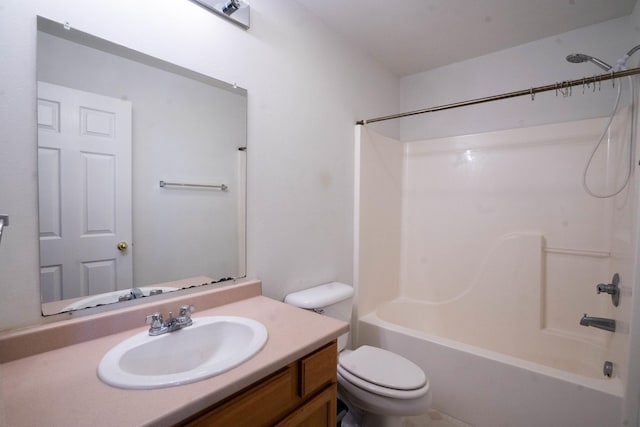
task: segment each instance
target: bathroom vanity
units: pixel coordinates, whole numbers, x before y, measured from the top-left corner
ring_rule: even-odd
[[[335,426],[337,337],[349,329],[346,323],[287,305],[262,296],[260,281],[248,281],[231,287],[164,299],[158,302],[120,309],[64,322],[0,334],[0,424],[14,427],[38,425],[59,426],[201,426],[234,425]],[[152,311],[168,312],[186,303],[193,304],[197,310],[192,316],[243,316],[257,320],[267,327],[269,336],[265,346],[250,359],[235,368],[216,376],[186,385],[148,390],[134,390],[112,387],[99,380],[96,371],[100,360],[109,349],[131,336],[145,330],[144,317]]]
[[[261,380],[235,395],[176,425],[192,427],[203,426],[268,426],[272,425],[283,426],[335,426],[337,390],[336,376],[337,354],[337,344],[335,340],[333,342],[288,365],[265,379]]]

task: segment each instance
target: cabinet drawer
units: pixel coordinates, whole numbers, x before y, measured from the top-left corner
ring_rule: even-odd
[[[336,381],[337,351],[337,343],[336,340],[310,355],[301,359],[300,364],[300,397],[304,398],[328,384]]]

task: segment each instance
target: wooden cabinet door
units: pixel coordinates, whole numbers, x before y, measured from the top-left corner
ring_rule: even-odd
[[[331,427],[336,425],[336,418],[337,386],[333,384],[320,393],[276,425],[278,427]]]

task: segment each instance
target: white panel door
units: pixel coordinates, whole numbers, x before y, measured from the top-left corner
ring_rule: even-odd
[[[131,102],[38,81],[38,130],[39,194],[41,280],[43,302],[89,295],[132,287],[131,208]],[[127,250],[118,249],[118,242],[127,242]]]

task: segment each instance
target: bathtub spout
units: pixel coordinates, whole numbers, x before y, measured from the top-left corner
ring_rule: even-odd
[[[594,317],[587,316],[585,313],[580,320],[580,325],[586,326],[590,326],[612,332],[615,332],[616,328],[616,321],[613,319]]]

